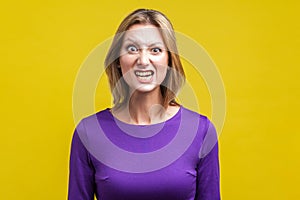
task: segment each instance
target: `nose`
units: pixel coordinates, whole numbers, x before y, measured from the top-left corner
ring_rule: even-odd
[[[150,63],[149,56],[147,53],[148,52],[143,51],[141,52],[140,52],[137,62],[138,65],[142,66],[146,66]]]

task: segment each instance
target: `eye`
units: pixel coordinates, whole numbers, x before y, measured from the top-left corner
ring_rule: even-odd
[[[127,51],[130,53],[137,53],[138,52],[138,48],[133,45],[129,45],[127,48]]]
[[[162,52],[162,49],[157,47],[153,48],[152,47],[151,51],[153,54],[157,54]]]

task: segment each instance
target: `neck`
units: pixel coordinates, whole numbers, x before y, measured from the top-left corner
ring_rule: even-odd
[[[139,124],[143,125],[157,123],[163,121],[165,117],[165,113],[166,113],[165,109],[163,106],[163,98],[160,91],[160,87],[156,87],[153,91],[149,92],[145,92],[135,91],[131,93],[129,101],[123,106],[121,118],[125,121],[132,124]]]

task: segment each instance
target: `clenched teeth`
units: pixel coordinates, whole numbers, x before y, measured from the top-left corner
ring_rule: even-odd
[[[142,77],[145,77],[153,75],[154,72],[152,71],[135,71],[135,75]]]

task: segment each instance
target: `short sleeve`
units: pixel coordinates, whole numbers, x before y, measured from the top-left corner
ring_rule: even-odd
[[[207,132],[203,141],[199,155],[200,159],[197,168],[197,185],[196,196],[195,200],[220,200],[220,176],[219,167],[218,144],[218,138],[216,130],[213,124],[208,120],[208,125]]]
[[[74,132],[72,139],[70,156],[69,169],[69,177],[68,196],[68,200],[94,200],[94,190],[95,186],[94,175],[94,169],[90,157],[89,153],[83,144],[83,140],[85,135],[86,135],[83,123],[83,119],[77,126]]]

